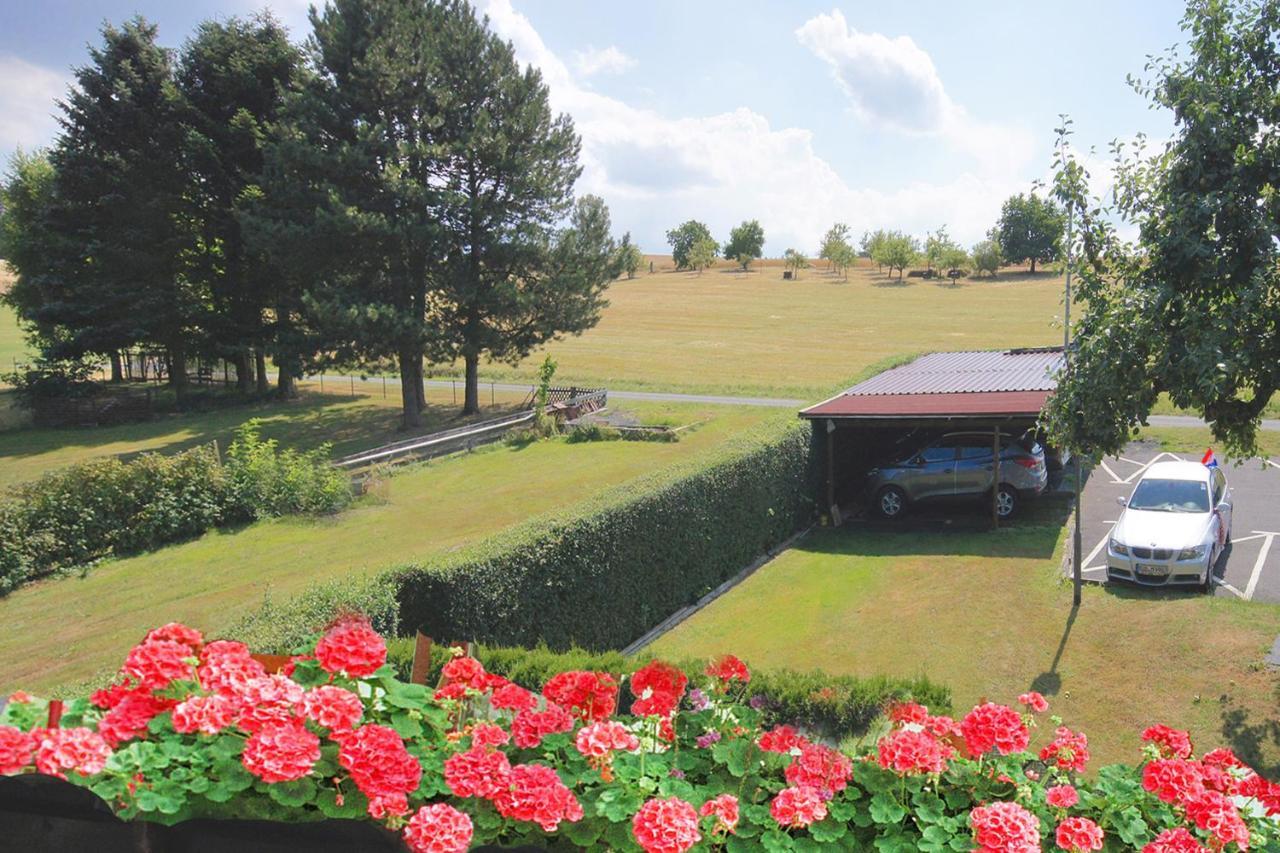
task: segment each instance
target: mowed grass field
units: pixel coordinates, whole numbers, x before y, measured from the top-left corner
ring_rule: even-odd
[[[519,447],[500,445],[414,467],[387,479],[346,513],[320,519],[284,518],[207,534],[199,539],[130,558],[106,561],[80,576],[54,578],[20,589],[0,601],[0,692],[19,687],[41,691],[91,678],[117,665],[132,644],[151,626],[179,619],[215,635],[270,595],[282,599],[314,582],[350,576],[405,561],[424,560],[484,538],[531,517],[573,505],[605,489],[711,449],[742,430],[769,418],[793,417],[773,409],[643,404],[626,407],[649,422],[702,423],[676,443],[618,441],[570,444],[558,439]]]
[[[14,369],[15,364],[23,363],[30,357],[15,314],[11,308],[6,305],[0,305],[0,373],[8,372]],[[4,263],[0,260],[0,293],[6,292],[14,279],[12,274]]]
[[[701,274],[671,270],[671,259],[652,255],[656,272],[614,282],[607,293],[610,304],[598,325],[581,336],[558,341],[513,367],[483,363],[480,373],[486,378],[530,380],[547,351],[559,362],[558,380],[618,388],[810,398],[823,395],[870,366],[887,359],[926,351],[1049,345],[1061,342],[1062,279],[1054,274],[1006,270],[994,279],[930,280],[891,277],[863,261],[845,283],[819,266],[802,272],[798,281],[783,281],[781,261],[760,261],[746,274],[724,263]]]
[[[168,415],[145,422],[104,427],[49,429],[0,430],[0,487],[31,480],[53,469],[101,456],[114,455],[124,457],[146,451],[170,453],[215,440],[225,449],[239,426],[253,418],[261,419],[263,436],[276,439],[284,446],[305,450],[329,442],[334,458],[413,435],[400,430],[400,406],[398,386],[390,386],[384,398],[379,381],[371,380],[363,385],[357,381],[354,397],[345,383],[328,383],[323,394],[315,382],[302,383],[298,399],[287,401],[259,401],[218,408],[211,411]],[[492,406],[488,394],[483,395],[483,410],[476,418],[463,418],[450,390],[427,386],[426,393],[428,404],[422,433],[459,426],[477,418],[495,417],[511,410],[524,400],[520,394],[497,394]]]

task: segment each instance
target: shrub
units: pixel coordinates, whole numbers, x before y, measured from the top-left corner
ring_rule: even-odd
[[[910,699],[945,713],[951,709],[950,690],[923,677],[914,679],[864,678],[831,675],[820,671],[762,670],[753,668],[749,692],[763,701],[759,702],[768,722],[797,725],[834,740],[861,735],[889,702]],[[651,651],[628,657],[618,652],[591,652],[577,647],[558,652],[544,647],[489,647],[476,644],[472,653],[488,670],[536,692],[556,673],[574,670],[593,670],[619,675],[636,670],[655,658]],[[388,642],[388,661],[406,681],[410,673],[414,650],[413,639],[401,638]],[[426,683],[431,687],[439,681],[441,668],[453,656],[447,646],[437,644],[432,647],[432,663]],[[678,668],[695,678],[703,669],[704,661],[673,661]],[[619,703],[628,707],[632,698],[624,685]]]
[[[813,518],[818,475],[808,424],[772,422],[748,431],[712,454],[608,491],[563,514],[536,518],[480,543],[426,564],[408,564],[383,570],[378,576],[399,602],[399,623],[407,631],[420,629],[429,636],[511,645],[545,644],[558,650],[578,645],[595,651],[625,646],[681,607],[691,603],[791,536]],[[298,643],[328,617],[308,607],[292,608],[286,603],[273,609],[271,638],[278,648]],[[345,606],[338,596],[332,607]]]
[[[233,512],[249,519],[292,514],[318,514],[338,511],[350,503],[351,491],[347,475],[327,463],[330,447],[327,443],[304,453],[291,449],[280,450],[275,439],[263,440],[260,434],[260,421],[251,418],[237,430],[235,439],[228,449],[226,466]]]
[[[6,593],[33,578],[88,564],[102,558],[140,552],[199,535],[215,526],[277,514],[333,512],[350,502],[350,488],[346,475],[326,463],[324,448],[305,453],[278,449],[274,441],[262,441],[253,420],[240,429],[223,466],[213,444],[170,455],[144,454],[127,462],[111,457],[70,466],[18,487],[12,498],[0,504],[0,593]]]

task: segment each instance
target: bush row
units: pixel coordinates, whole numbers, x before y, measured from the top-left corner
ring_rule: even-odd
[[[736,438],[714,453],[605,492],[564,514],[536,518],[481,543],[429,563],[397,566],[380,572],[373,583],[390,588],[397,603],[397,626],[407,634],[417,629],[437,638],[565,649],[575,645],[596,651],[624,647],[681,607],[691,603],[787,539],[814,518],[818,472],[809,425],[771,421]],[[257,647],[287,648],[300,642],[338,609],[361,609],[359,600],[348,600],[341,585],[314,589],[309,598],[269,606],[269,613],[254,614],[237,630]],[[368,598],[368,589],[359,585],[352,596]]]
[[[168,456],[150,453],[127,462],[112,457],[69,466],[20,487],[0,505],[0,593],[6,593],[32,578],[87,564],[108,556],[139,552],[198,535],[214,526],[288,513],[333,511],[344,506],[351,496],[346,476],[326,463],[327,448],[303,453],[279,450],[274,441],[261,440],[255,421],[240,427],[223,463],[214,444],[202,446]]]
[[[869,678],[830,675],[819,671],[801,672],[788,669],[764,670],[752,666],[750,688],[770,723],[788,723],[835,740],[861,736],[886,705],[896,701],[910,700],[922,703],[938,713],[951,713],[951,691],[924,678],[892,679],[881,676]],[[492,647],[476,644],[471,652],[487,669],[537,693],[554,674],[572,670],[607,672],[619,677],[637,670],[656,657],[647,651],[630,657],[617,652],[591,652],[577,647],[559,652],[544,647]],[[415,643],[407,637],[388,641],[388,661],[394,665],[402,679],[409,680]],[[432,662],[426,682],[430,687],[439,683],[441,668],[452,656],[447,646],[437,645],[432,647]],[[670,661],[689,675],[692,682],[698,681],[706,661],[682,660]],[[624,682],[620,692],[619,708],[629,708],[633,698]]]

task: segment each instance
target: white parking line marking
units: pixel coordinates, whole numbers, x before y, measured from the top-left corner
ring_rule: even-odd
[[[1277,534],[1271,533],[1266,533],[1264,542],[1254,566],[1245,593],[1246,600],[1251,600],[1255,591],[1264,564],[1268,556],[1273,540]]]
[[[1102,469],[1112,478],[1112,482],[1116,484],[1125,482],[1107,465],[1105,460],[1100,460],[1099,464]]]
[[[1108,568],[1104,565],[1100,566],[1095,566],[1083,569],[1081,574],[1087,574],[1093,572],[1105,571]]]
[[[1266,464],[1270,465],[1276,468],[1280,469],[1280,464],[1276,463],[1276,462],[1269,459],[1265,459]]]
[[[1185,461],[1179,456],[1175,454],[1171,453],[1167,454],[1172,457],[1174,459],[1178,461]]]
[[[1234,545],[1240,543],[1263,538],[1267,534],[1258,534],[1244,537],[1234,538],[1231,540],[1231,544]]]
[[[1172,453],[1166,452],[1162,452],[1156,456],[1136,471],[1131,474],[1126,478],[1122,482],[1127,484],[1137,477],[1141,476],[1149,467],[1167,456],[1177,459]]]
[[[1121,461],[1140,466],[1147,464],[1139,461],[1130,459],[1126,457],[1121,456],[1115,457]]]
[[[1110,529],[1108,532],[1089,553],[1081,562],[1086,566],[1088,566],[1101,550],[1106,546],[1110,536]]]
[[[1226,589],[1240,598],[1245,599],[1245,595],[1232,585],[1224,580],[1216,580],[1216,585]]]

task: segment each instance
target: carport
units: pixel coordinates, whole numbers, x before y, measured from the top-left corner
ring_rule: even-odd
[[[1035,426],[1043,406],[1056,387],[1056,378],[1064,363],[1061,346],[990,351],[933,352],[883,372],[799,413],[813,423],[816,438],[825,445],[825,494],[820,497],[836,524],[841,518],[840,507],[858,503],[868,469],[884,461],[887,455],[912,449],[898,446],[948,431],[967,430],[991,431],[994,444],[1000,431],[1017,435]]]

